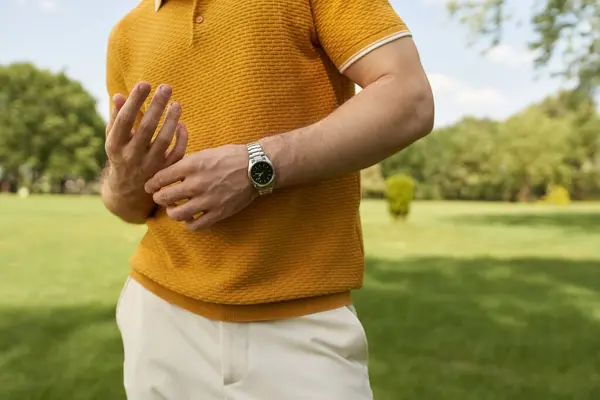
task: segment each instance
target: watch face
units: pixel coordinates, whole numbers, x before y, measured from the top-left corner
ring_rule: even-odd
[[[251,167],[250,174],[252,180],[257,184],[263,186],[269,184],[272,180],[274,176],[274,171],[272,166],[270,163],[263,161],[259,161]]]

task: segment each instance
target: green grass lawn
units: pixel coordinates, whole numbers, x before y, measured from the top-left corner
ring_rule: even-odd
[[[409,221],[401,224],[389,222],[383,202],[363,202],[364,233],[368,257],[364,288],[355,295],[357,308],[370,339],[372,383],[377,400],[500,400],[600,399],[600,204],[578,204],[566,208],[532,205],[465,203],[416,203]],[[114,322],[114,305],[128,271],[129,257],[144,228],[124,225],[104,212],[97,198],[59,197],[34,197],[26,199],[0,196],[0,400],[124,400],[121,382],[121,344]]]

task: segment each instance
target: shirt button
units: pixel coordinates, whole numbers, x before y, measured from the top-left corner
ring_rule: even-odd
[[[196,21],[197,24],[201,24],[205,21],[204,20],[203,16],[197,16],[195,21]]]

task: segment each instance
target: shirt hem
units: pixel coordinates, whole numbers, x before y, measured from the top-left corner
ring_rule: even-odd
[[[261,304],[243,305],[233,305],[217,304],[201,301],[172,291],[160,285],[144,275],[132,269],[129,275],[147,290],[166,301],[188,311],[206,318],[226,322],[252,322],[293,318],[351,305],[352,300],[350,291],[306,298]]]

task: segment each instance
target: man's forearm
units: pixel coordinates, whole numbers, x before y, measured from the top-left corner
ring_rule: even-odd
[[[308,127],[287,133],[262,139],[261,144],[275,165],[277,173],[276,187],[284,187],[308,183],[336,177],[363,169],[377,163],[406,147],[430,132],[433,126],[433,99],[428,83],[420,81],[399,83],[394,76],[384,76],[367,87],[360,93],[351,99],[326,118]]]
[[[137,190],[123,187],[110,176],[110,167],[107,167],[104,172],[101,184],[101,198],[106,208],[115,215],[125,222],[133,224],[143,224],[154,213],[157,206],[153,200],[151,195],[145,192],[143,188]]]

